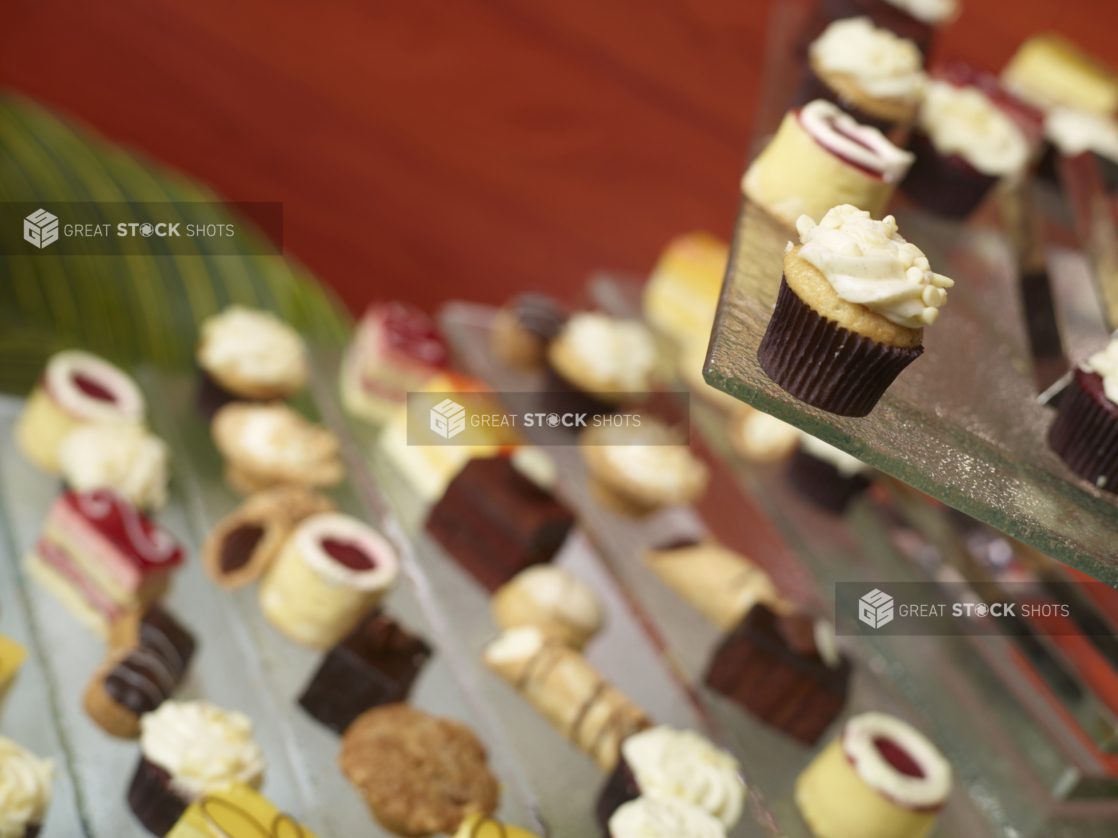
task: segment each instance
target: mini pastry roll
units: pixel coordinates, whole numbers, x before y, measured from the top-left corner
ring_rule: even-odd
[[[537,565],[521,572],[496,592],[490,603],[495,621],[503,630],[526,625],[534,625],[559,638],[574,649],[581,650],[601,627],[603,620],[600,603],[592,588],[575,575],[564,568],[552,565]]]
[[[292,532],[301,521],[313,515],[334,511],[335,506],[329,498],[298,486],[281,486],[252,495],[217,525],[204,542],[202,553],[203,567],[213,583],[227,589],[237,589],[256,580],[267,571]]]
[[[52,356],[38,385],[34,388],[16,425],[15,434],[16,441],[23,454],[38,467],[53,473],[60,473],[59,447],[69,433],[84,425],[114,423],[138,424],[144,420],[145,408],[143,396],[133,380],[119,368],[92,354],[76,350],[67,350]]]
[[[594,759],[603,770],[612,771],[618,762],[621,742],[628,736],[652,725],[645,714],[633,701],[607,682],[582,655],[535,626],[526,626],[506,631],[488,646],[484,654],[485,664],[512,685],[565,737]]]
[[[140,716],[155,710],[172,695],[184,678],[196,647],[194,637],[167,612],[158,606],[154,606],[145,612],[137,609],[124,615],[112,627],[110,637],[111,652],[107,660],[97,671],[86,690],[82,704],[90,717],[105,731],[120,738],[137,738],[140,734]]]
[[[336,644],[354,628],[365,614],[375,607],[395,582],[398,572],[398,561],[395,551],[383,537],[360,521],[337,513],[315,515],[304,521],[289,539],[261,585],[259,602],[267,618],[291,640],[324,650]]]
[[[756,603],[765,603],[779,610],[788,610],[767,573],[741,555],[717,543],[704,542],[672,548],[646,550],[643,556],[645,562],[659,578],[718,627],[726,631],[734,628]]]
[[[819,838],[923,838],[932,830],[938,812],[947,801],[952,785],[951,765],[929,740],[905,722],[885,713],[869,712],[850,718],[841,736],[828,745],[800,775],[795,788],[795,800],[812,833]]]

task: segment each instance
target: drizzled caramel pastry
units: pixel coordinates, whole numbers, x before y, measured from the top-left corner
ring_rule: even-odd
[[[352,630],[365,615],[375,607],[395,582],[398,574],[398,561],[395,550],[380,534],[356,519],[334,512],[307,517],[288,539],[260,587],[259,601],[264,614],[277,628],[294,641],[324,650],[336,644]]]
[[[111,654],[95,675],[86,690],[83,704],[87,713],[104,731],[121,738],[137,738],[140,734],[140,716],[155,710],[165,701],[169,699],[184,677],[196,647],[194,637],[167,612],[157,605],[144,612],[136,610],[125,615],[113,625],[110,637]]]
[[[339,763],[344,773],[365,799],[377,821],[386,829],[400,836],[424,836],[435,833],[454,834],[467,816],[476,813],[491,814],[499,804],[499,787],[487,764],[485,748],[470,729],[455,721],[433,717],[407,705],[398,703],[372,709],[360,716],[344,733]]]
[[[345,476],[345,468],[339,456],[340,442],[330,430],[313,423],[283,404],[259,405],[234,403],[221,408],[214,416],[212,431],[215,442],[226,459],[225,475],[230,487],[245,495],[278,485],[297,485],[311,487],[327,487],[337,485]]]
[[[536,626],[525,626],[506,631],[488,646],[484,653],[485,664],[512,685],[565,737],[594,759],[604,771],[612,771],[618,762],[621,744],[629,735],[649,727],[651,723],[643,711],[629,698],[606,681],[582,655]]]
[[[285,542],[300,522],[310,516],[333,511],[336,505],[328,498],[299,486],[280,486],[251,495],[235,510],[219,522],[204,543],[202,553],[203,566],[210,579],[222,588],[236,589],[255,581],[269,569]]]
[[[314,832],[278,809],[265,797],[245,783],[237,783],[226,788],[208,793],[192,803],[167,835],[167,838],[318,838]]]

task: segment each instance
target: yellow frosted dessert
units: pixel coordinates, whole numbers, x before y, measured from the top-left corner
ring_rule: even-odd
[[[27,655],[26,651],[23,646],[0,634],[0,701],[2,701],[13,683]]]
[[[709,339],[719,295],[729,256],[729,246],[708,232],[694,232],[673,239],[661,255],[643,291],[643,310],[645,318],[654,328],[682,344],[699,338],[704,345]]]
[[[238,783],[220,791],[211,792],[193,802],[168,834],[166,838],[317,838],[316,834],[287,815],[282,813],[265,797],[247,785]]]
[[[454,838],[539,838],[535,834],[521,828],[502,823],[487,815],[475,814],[464,819]]]

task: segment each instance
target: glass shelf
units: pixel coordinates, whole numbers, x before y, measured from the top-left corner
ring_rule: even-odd
[[[781,260],[790,234],[756,206],[743,202],[704,372],[709,383],[842,449],[882,471],[1110,585],[1118,585],[1118,498],[1076,477],[1047,445],[1047,433],[1054,411],[1037,403],[1032,367],[1023,330],[1013,258],[1005,239],[994,230],[961,226],[909,210],[897,213],[900,233],[923,249],[935,269],[957,280],[940,320],[925,331],[925,354],[904,371],[869,416],[859,419],[838,417],[803,404],[776,386],[760,368],[756,352],[772,312],[782,271]],[[1063,304],[1093,291],[1075,286],[1077,274],[1068,273],[1054,279],[1064,335],[1085,330],[1106,337],[1101,323],[1072,321],[1070,313],[1084,310],[1077,303]],[[1077,347],[1092,341],[1076,337],[1065,341]]]

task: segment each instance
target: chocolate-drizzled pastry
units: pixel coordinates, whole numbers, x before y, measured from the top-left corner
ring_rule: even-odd
[[[545,363],[548,344],[558,335],[566,321],[566,313],[557,301],[544,295],[529,293],[515,298],[495,316],[490,333],[490,347],[495,357],[503,363],[513,368],[532,371],[542,368]]]
[[[268,570],[288,537],[301,521],[313,515],[332,511],[336,508],[329,498],[298,486],[281,486],[254,494],[218,523],[206,540],[202,552],[203,567],[210,579],[222,588],[237,589],[255,580]]]
[[[421,669],[433,652],[424,640],[411,634],[384,613],[376,612],[329,652],[299,701],[305,710],[329,728],[340,734],[360,715],[371,708],[395,702],[406,701],[408,694]]]
[[[105,663],[100,667],[86,690],[83,703],[86,711],[99,726],[111,735],[123,738],[137,738],[140,733],[140,717],[156,709],[171,696],[184,677],[196,647],[194,637],[167,612],[158,606],[154,606],[145,613],[134,611],[122,617],[114,627],[111,640],[113,649]]]
[[[523,626],[505,631],[485,649],[484,658],[486,665],[512,685],[566,738],[594,759],[603,770],[612,771],[618,762],[621,744],[628,736],[652,726],[645,713],[627,696],[606,681],[582,655],[536,626]]]
[[[851,670],[850,662],[837,651],[829,624],[800,615],[781,616],[762,604],[755,604],[739,626],[725,638],[715,653],[705,680],[710,687],[732,699],[763,721],[807,744],[813,744],[841,711],[846,698]]]

